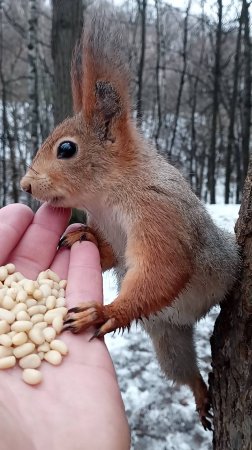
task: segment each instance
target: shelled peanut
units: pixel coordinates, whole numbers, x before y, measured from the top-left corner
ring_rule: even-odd
[[[40,273],[35,281],[26,279],[20,272],[16,272],[15,264],[8,264],[0,267],[0,369],[6,369],[14,367],[18,363],[23,372],[22,378],[27,384],[36,385],[42,381],[42,373],[38,370],[43,360],[53,365],[59,365],[68,351],[66,344],[58,338],[63,328],[63,321],[67,313],[65,297],[66,280],[61,280],[56,273],[49,269]]]

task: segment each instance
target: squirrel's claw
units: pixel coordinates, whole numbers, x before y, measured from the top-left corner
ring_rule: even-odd
[[[209,431],[213,431],[213,430],[211,422],[207,419],[205,418],[207,417],[202,417],[201,420],[201,422],[206,432],[207,430]]]
[[[69,232],[65,235],[60,238],[58,245],[58,249],[63,248],[61,247],[70,248],[76,242],[88,241],[93,242],[98,247],[98,243],[96,238],[91,228],[87,226],[83,226],[71,232]]]
[[[213,415],[209,412],[210,407],[211,409],[211,405],[208,401],[204,406],[203,408],[197,408],[197,411],[200,417],[201,422],[205,430],[213,431],[212,425],[211,421],[206,418],[208,418],[213,419]]]
[[[104,308],[102,305],[95,303],[86,303],[88,304],[83,304],[78,307],[76,307],[69,309],[67,317],[64,323],[64,330],[69,330],[75,333],[85,330],[92,326],[99,326],[99,327],[91,338],[90,340],[97,338],[103,337],[107,333],[114,331],[118,328],[115,318],[109,318],[105,313]]]
[[[95,338],[100,338],[104,336],[104,335],[117,329],[116,324],[116,322],[114,318],[110,319],[109,319],[98,329],[97,329],[93,336],[89,339],[89,341],[93,340]]]
[[[210,394],[205,383],[200,374],[197,374],[191,382],[190,386],[192,389],[195,397],[196,407],[196,411],[198,412],[200,420],[205,430],[212,430],[212,426],[211,421],[206,418],[212,419],[212,415],[210,411],[212,403]]]
[[[102,325],[106,320],[104,316],[103,310],[103,306],[96,303],[86,303],[74,308],[71,308],[68,312],[67,318],[64,323],[64,330],[70,330],[74,333],[78,333],[87,329],[92,326]]]

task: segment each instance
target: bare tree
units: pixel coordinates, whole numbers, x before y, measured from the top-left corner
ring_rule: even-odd
[[[155,0],[156,18],[156,67],[155,72],[156,70],[156,93],[157,115],[157,122],[155,136],[154,136],[156,144],[157,149],[159,149],[159,138],[160,132],[162,125],[162,114],[161,105],[160,84],[160,60],[161,56],[160,41],[160,19],[159,14],[160,16],[159,5],[159,0]]]
[[[241,44],[241,40],[242,20],[243,12],[242,10],[239,22],[239,26],[237,36],[235,58],[234,57],[233,80],[233,87],[230,106],[230,117],[228,133],[228,140],[226,157],[225,174],[225,203],[227,204],[229,203],[230,191],[231,165],[231,159],[234,154],[235,150],[235,130],[234,132],[235,123],[236,109],[238,97],[238,86],[240,63]],[[243,4],[241,8],[243,9]]]
[[[55,125],[57,124],[72,114],[72,103],[71,90],[70,69],[73,49],[81,34],[83,23],[83,4],[82,0],[75,0],[71,1],[67,0],[53,0],[52,3],[53,8],[52,25],[52,54],[54,70],[54,119]]]
[[[202,68],[203,61],[205,53],[205,29],[204,6],[204,2],[202,2],[202,13],[200,21],[201,31],[201,37],[199,57],[197,60],[196,74],[194,78],[195,79],[189,78],[191,95],[191,146],[189,160],[190,160],[189,171],[189,176],[190,184],[195,193],[201,198],[203,176],[205,165],[205,150],[198,152],[199,147],[199,143],[197,137],[197,130],[196,121],[197,113],[198,93]]]
[[[147,4],[147,0],[137,0],[138,6],[139,11],[141,19],[141,28],[140,59],[138,68],[137,81],[137,87],[138,85],[137,94],[137,120],[138,126],[141,126],[142,120],[142,97],[143,81],[143,77],[145,60],[146,38],[146,18]]]
[[[243,107],[243,116],[242,139],[242,146],[243,168],[243,182],[245,180],[248,168],[249,159],[250,139],[251,117],[251,90],[252,86],[251,69],[251,52],[250,27],[249,12],[250,2],[243,0],[242,17],[244,24],[244,49],[245,47],[244,56],[245,69],[244,78],[244,84]]]
[[[216,31],[215,59],[214,71],[213,94],[212,120],[211,133],[211,138],[208,161],[208,187],[210,194],[210,203],[216,203],[215,191],[216,183],[216,146],[217,124],[217,120],[219,108],[219,95],[220,87],[221,65],[221,51],[222,29],[222,17],[223,7],[222,0],[218,0],[218,23]]]
[[[183,42],[182,57],[183,63],[180,80],[177,100],[174,117],[174,125],[173,130],[170,147],[169,150],[169,157],[173,156],[172,155],[172,152],[175,141],[180,110],[182,95],[187,67],[188,53],[187,54],[188,34],[188,23],[189,15],[191,7],[191,0],[189,0],[187,5],[185,17],[184,21],[183,34]]]
[[[28,86],[29,90],[30,112],[30,122],[31,140],[30,144],[31,148],[31,157],[33,157],[37,151],[39,146],[39,132],[38,128],[39,124],[39,103],[38,80],[38,38],[37,34],[38,30],[38,0],[29,0],[29,18],[28,22],[29,26],[28,35],[28,60],[29,64],[28,68],[29,72],[29,79]]]
[[[0,78],[2,90],[1,94],[2,106],[2,131],[1,136],[2,150],[1,154],[2,178],[2,206],[5,206],[7,201],[7,176],[6,157],[7,135],[7,108],[6,87],[6,83],[4,78],[3,69],[3,2],[4,1],[0,0]]]

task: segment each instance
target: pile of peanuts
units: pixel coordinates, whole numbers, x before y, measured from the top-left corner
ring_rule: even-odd
[[[7,264],[0,267],[0,369],[8,369],[14,367],[18,361],[19,366],[23,369],[22,377],[25,382],[31,385],[36,385],[42,381],[42,373],[38,370],[43,359],[53,365],[59,365],[63,357],[69,352],[65,343],[56,337],[63,330],[63,321],[67,313],[65,297],[66,280],[60,280],[56,273],[49,269],[40,273],[35,281],[25,278],[21,273],[17,272],[14,264]]]

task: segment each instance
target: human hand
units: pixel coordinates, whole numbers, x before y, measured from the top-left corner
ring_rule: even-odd
[[[130,446],[130,436],[126,417],[113,365],[105,344],[102,340],[94,339],[91,343],[92,330],[79,335],[73,335],[67,331],[62,337],[69,349],[69,354],[57,368],[47,363],[42,364],[43,381],[40,385],[33,387],[26,385],[21,379],[21,371],[18,367],[0,372],[0,422],[1,450],[101,450],[128,450]],[[49,267],[63,279],[69,279],[66,294],[68,307],[76,306],[80,302],[92,300],[102,302],[102,281],[99,254],[95,245],[89,242],[75,243],[71,250],[63,249],[56,251],[57,244],[68,223],[70,210],[56,209],[43,205],[35,215],[29,208],[19,203],[0,209],[0,266],[12,261],[18,270],[28,278],[35,279],[39,272]]]

